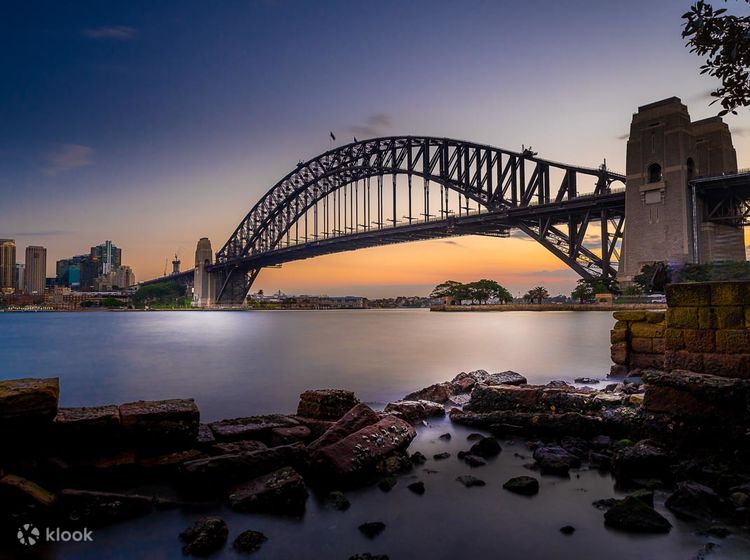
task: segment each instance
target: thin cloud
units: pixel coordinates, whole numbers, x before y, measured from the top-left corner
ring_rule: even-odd
[[[137,34],[137,30],[135,28],[127,26],[102,26],[96,28],[83,30],[83,34],[88,37],[95,39],[131,40],[135,38]]]
[[[78,168],[88,166],[93,164],[92,158],[95,151],[91,147],[77,144],[60,144],[57,148],[50,152],[46,156],[46,164],[42,171],[47,175],[52,176]]]
[[[376,113],[367,118],[364,123],[353,125],[347,129],[356,136],[360,136],[366,138],[371,138],[385,135],[386,130],[390,127],[392,121],[391,116],[385,113]]]
[[[77,232],[70,230],[40,230],[38,231],[30,231],[12,232],[10,235],[13,237],[48,237],[62,235],[69,235]]]

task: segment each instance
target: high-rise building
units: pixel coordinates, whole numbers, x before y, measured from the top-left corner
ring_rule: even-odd
[[[29,294],[43,294],[46,286],[46,265],[47,253],[46,248],[39,246],[28,246],[26,249],[26,256],[24,280],[24,290]]]
[[[7,293],[12,293],[15,288],[16,246],[13,239],[0,239],[0,291]]]
[[[98,257],[93,257],[90,255],[79,255],[70,258],[57,261],[56,269],[57,277],[57,284],[61,286],[68,287],[75,291],[85,291],[94,289],[96,279],[100,276]]]
[[[25,265],[22,263],[16,263],[15,268],[15,275],[14,284],[15,288],[19,289],[23,289],[24,285],[24,281]]]
[[[113,242],[108,240],[97,246],[91,248],[90,254],[92,259],[97,259],[99,269],[97,275],[106,274],[116,270],[122,263],[121,254],[121,250],[112,243]]]

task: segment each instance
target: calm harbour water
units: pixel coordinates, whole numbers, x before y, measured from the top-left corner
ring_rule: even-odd
[[[308,388],[339,387],[353,389],[361,399],[379,406],[423,386],[449,379],[461,370],[519,371],[533,383],[584,376],[604,378],[609,368],[609,332],[614,320],[607,312],[430,313],[423,310],[369,310],[365,311],[269,312],[0,314],[0,379],[27,376],[60,376],[62,406],[82,406],[142,399],[195,397],[205,422],[225,417],[295,410],[299,393]],[[602,514],[590,502],[618,495],[610,476],[586,469],[569,479],[541,476],[541,492],[531,499],[502,490],[506,478],[531,473],[524,466],[531,457],[520,442],[503,442],[503,453],[484,467],[475,470],[456,460],[457,451],[468,448],[467,430],[441,419],[421,428],[410,449],[431,457],[427,464],[404,476],[389,495],[371,487],[348,492],[353,507],[344,513],[328,509],[312,495],[303,520],[236,513],[219,506],[205,511],[165,511],[95,532],[95,544],[71,544],[39,548],[32,557],[75,559],[130,558],[182,558],[177,534],[202,514],[221,514],[230,526],[230,541],[217,558],[240,558],[231,548],[231,540],[244,529],[262,530],[270,538],[253,559],[346,559],[357,552],[388,553],[391,559],[503,558],[507,560],[584,559],[692,559],[710,539],[695,533],[701,526],[680,522],[663,509],[663,495],[657,495],[657,506],[676,526],[669,535],[633,536],[604,528]],[[750,558],[750,543],[744,535],[716,541],[719,545],[709,558]],[[356,528],[367,521],[384,521],[387,531],[370,542]],[[454,478],[470,473],[488,482],[484,488],[464,488]],[[428,487],[424,496],[413,495],[405,486],[417,478]],[[579,529],[568,538],[557,530],[568,523]],[[451,459],[436,462],[433,453],[451,451]],[[447,443],[436,436],[449,430],[454,438]]]

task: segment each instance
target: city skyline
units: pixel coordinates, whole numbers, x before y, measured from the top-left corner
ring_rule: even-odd
[[[639,105],[677,94],[686,103],[694,120],[715,115],[719,107],[708,105],[715,81],[699,74],[701,59],[688,52],[680,35],[681,16],[688,4],[675,1],[615,7],[582,1],[573,8],[545,2],[524,6],[476,2],[464,11],[451,10],[451,4],[387,4],[384,9],[339,5],[336,9],[292,2],[228,4],[207,18],[198,3],[108,7],[44,4],[10,9],[5,36],[13,45],[9,66],[19,79],[0,85],[2,118],[16,133],[0,141],[0,187],[5,211],[0,238],[14,238],[18,246],[45,245],[51,263],[74,254],[97,239],[116,239],[140,279],[158,277],[177,251],[185,269],[191,267],[197,239],[208,236],[217,251],[254,202],[297,163],[330,148],[329,130],[335,133],[338,145],[370,136],[413,133],[462,138],[514,150],[530,144],[543,158],[597,167],[605,157],[611,169],[623,171],[629,121]],[[552,293],[569,292],[578,276],[536,243],[515,235],[506,240],[466,237],[370,249],[287,264],[281,269],[264,269],[253,288],[292,293],[360,294],[370,297],[423,294],[440,281],[495,278],[515,293],[537,284],[547,285]],[[746,115],[725,117],[732,130],[740,167],[750,167],[750,118]],[[314,49],[293,30],[318,28]]]

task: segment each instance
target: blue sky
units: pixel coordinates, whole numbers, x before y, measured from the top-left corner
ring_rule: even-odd
[[[0,195],[0,237],[15,237],[19,245],[42,244],[49,248],[50,262],[113,238],[141,278],[161,274],[165,258],[178,250],[190,262],[197,238],[208,235],[218,249],[257,198],[299,161],[329,148],[328,131],[333,129],[340,140],[382,134],[431,134],[469,139],[511,149],[530,144],[545,158],[594,166],[606,157],[611,169],[624,169],[625,134],[636,106],[674,95],[681,97],[696,120],[716,113],[706,93],[717,83],[697,72],[702,61],[687,51],[680,36],[680,18],[689,1],[632,2],[313,2],[272,0],[260,2],[9,2],[2,7],[0,63]],[[328,286],[306,283],[306,263],[261,276],[258,286],[296,291],[323,290]],[[750,166],[750,118],[746,111],[729,119],[741,167]],[[339,277],[330,292],[386,293],[380,288]],[[429,281],[416,281],[397,290],[422,291]],[[499,240],[499,254],[523,241]],[[363,256],[335,256],[355,265]]]

